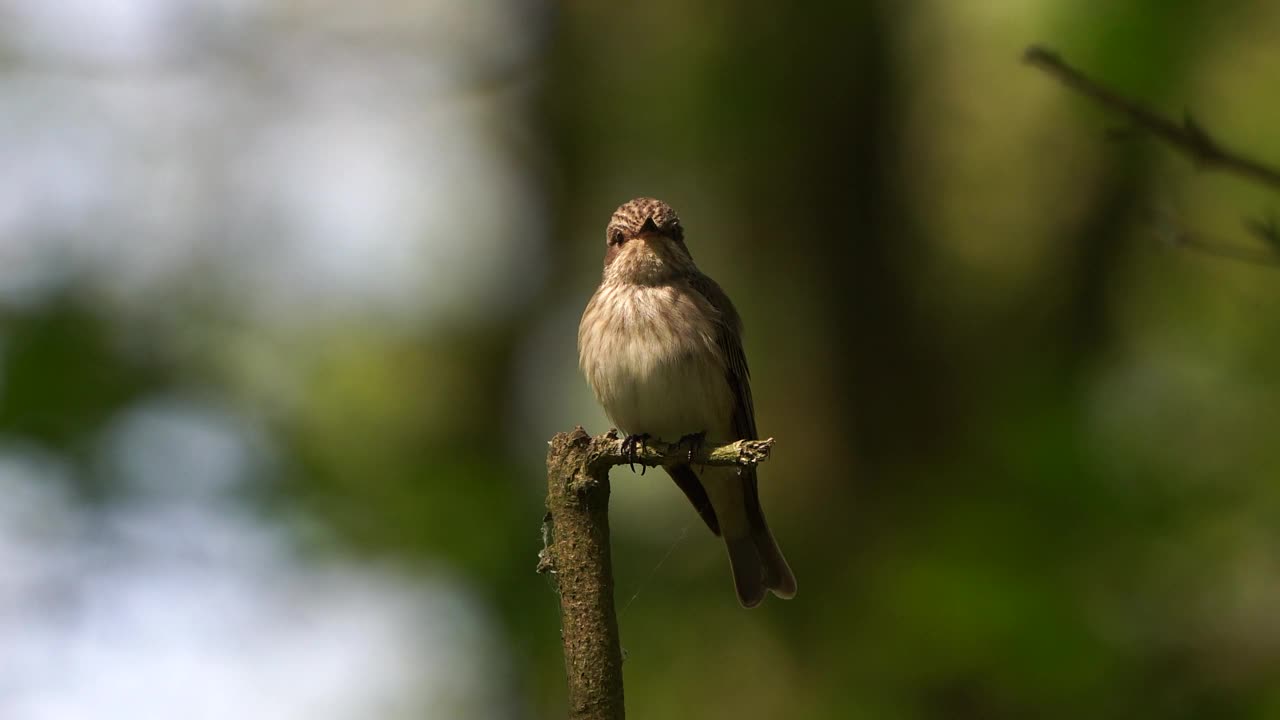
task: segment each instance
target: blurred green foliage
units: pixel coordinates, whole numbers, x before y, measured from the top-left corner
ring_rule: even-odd
[[[551,342],[559,379],[574,375],[573,323],[597,276],[604,221],[617,204],[637,194],[664,198],[681,212],[695,258],[728,289],[745,318],[761,432],[779,438],[779,454],[761,473],[765,507],[800,581],[799,597],[746,613],[735,605],[721,551],[670,486],[641,508],[627,506],[628,485],[666,482],[617,473],[615,551],[629,710],[635,718],[775,718],[1274,717],[1280,714],[1280,484],[1280,338],[1269,319],[1280,309],[1280,274],[1161,247],[1149,209],[1174,205],[1179,225],[1252,242],[1231,219],[1258,213],[1257,196],[1234,180],[1200,175],[1141,138],[1106,142],[1110,119],[1017,62],[1023,45],[1042,41],[1137,99],[1176,115],[1186,106],[1212,130],[1275,158],[1280,140],[1258,116],[1274,116],[1277,8],[1248,3],[829,3],[801,10],[665,0],[636,6],[561,4],[531,106],[552,216],[551,274],[539,299],[504,320],[421,333],[337,321],[295,348],[310,355],[301,406],[273,410],[244,380],[237,348],[220,344],[197,362],[149,357],[112,340],[124,332],[118,320],[75,295],[6,313],[0,384],[0,432],[36,441],[92,466],[88,438],[139,397],[186,381],[266,418],[285,461],[272,500],[318,516],[345,552],[449,572],[494,609],[519,676],[520,705],[539,717],[557,717],[564,699],[556,598],[533,567],[540,544],[540,440],[590,416],[586,385],[529,375],[536,342]],[[527,382],[576,392],[563,408],[516,409]],[[1235,92],[1228,107],[1214,89],[1227,81]]]

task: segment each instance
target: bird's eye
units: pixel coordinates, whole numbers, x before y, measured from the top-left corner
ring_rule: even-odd
[[[609,239],[610,243],[614,245],[618,245],[622,244],[624,240],[624,236],[622,230],[616,229],[610,232]]]

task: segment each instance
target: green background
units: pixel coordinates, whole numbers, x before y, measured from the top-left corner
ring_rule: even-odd
[[[429,323],[320,310],[283,332],[236,304],[237,283],[206,269],[159,292],[165,313],[109,299],[79,275],[29,301],[0,306],[0,434],[76,467],[64,479],[84,514],[132,501],[91,449],[120,413],[160,393],[208,399],[259,431],[274,461],[236,502],[297,541],[305,559],[394,566],[409,577],[447,578],[486,619],[498,664],[465,690],[505,698],[497,704],[433,704],[387,716],[472,717],[479,706],[504,717],[559,717],[565,704],[556,594],[535,569],[541,523],[545,442],[557,430],[609,428],[576,370],[576,321],[598,278],[608,214],[630,196],[658,196],[678,209],[699,266],[723,285],[744,316],[759,430],[779,443],[760,475],[764,508],[799,581],[799,596],[746,612],[734,600],[723,550],[664,475],[613,471],[613,545],[629,713],[636,718],[1280,717],[1280,334],[1280,273],[1261,265],[1217,259],[1169,243],[1180,232],[1261,249],[1240,223],[1280,207],[1276,197],[1229,176],[1204,172],[1019,61],[1025,46],[1041,42],[1132,98],[1177,118],[1187,109],[1219,139],[1263,158],[1280,158],[1275,82],[1280,73],[1280,5],[1238,2],[960,2],[765,4],[659,2],[521,5],[521,19],[480,49],[459,40],[457,86],[409,98],[421,107],[500,100],[499,111],[476,112],[476,130],[526,185],[530,202],[510,208],[478,191],[455,212],[505,218],[487,247],[530,257],[522,294],[496,287],[492,304],[434,307]],[[230,32],[251,48],[325,15],[325,5],[295,4],[272,22]],[[400,44],[410,62],[434,62],[430,43],[400,38],[391,21],[344,53]],[[278,403],[258,370],[266,364],[287,375],[294,401]],[[506,41],[533,48],[509,67],[486,61]],[[272,243],[272,227],[239,228],[242,241]]]

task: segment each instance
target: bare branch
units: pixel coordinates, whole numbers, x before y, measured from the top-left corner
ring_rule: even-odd
[[[620,641],[615,609],[608,522],[609,468],[630,463],[632,458],[622,452],[622,441],[614,431],[592,438],[579,426],[570,433],[559,433],[549,442],[547,512],[543,525],[544,544],[536,569],[555,578],[560,597],[563,648],[568,685],[569,717],[574,720],[621,720],[625,715]],[[691,455],[688,446],[655,442],[639,449],[634,461],[649,468],[677,461],[716,466],[753,466],[768,458],[774,440],[743,440],[721,445],[706,444]]]
[[[1024,52],[1024,61],[1054,77],[1066,86],[1093,100],[1106,108],[1123,114],[1136,126],[1191,158],[1197,166],[1205,169],[1231,172],[1280,191],[1280,169],[1225,148],[1187,113],[1179,123],[1149,109],[1090,78],[1064,61],[1055,52],[1039,46],[1031,46]]]

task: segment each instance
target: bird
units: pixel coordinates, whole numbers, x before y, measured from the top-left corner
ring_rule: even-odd
[[[642,196],[619,206],[606,225],[602,281],[584,309],[578,332],[579,364],[595,396],[613,423],[627,435],[624,448],[652,439],[689,444],[693,449],[706,438],[722,442],[758,438],[739,313],[720,286],[697,268],[685,242],[684,230],[676,212],[662,201]],[[768,591],[781,598],[794,598],[797,582],[763,516],[755,467],[694,467],[686,461],[663,466],[712,532],[724,539],[737,598],[743,607],[759,606]]]

